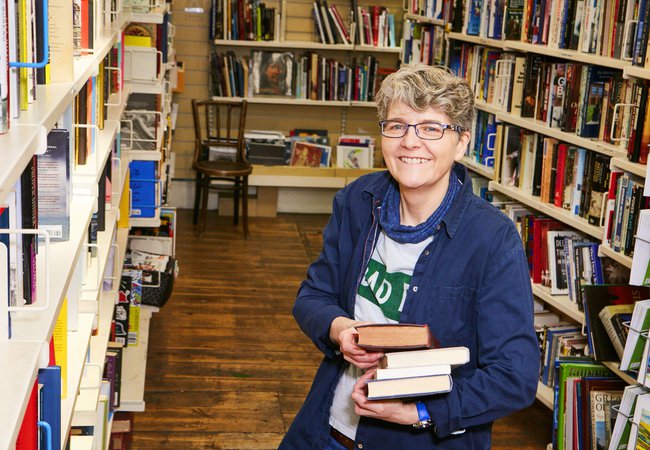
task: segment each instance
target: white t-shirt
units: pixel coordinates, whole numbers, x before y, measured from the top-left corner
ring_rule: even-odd
[[[377,323],[397,323],[404,304],[414,267],[420,255],[426,246],[432,241],[431,237],[417,244],[403,244],[392,240],[382,231],[379,236],[375,249],[372,255],[356,296],[355,307],[355,320]],[[354,411],[354,401],[350,398],[355,383],[363,373],[362,369],[350,364],[340,380],[335,390],[333,403],[330,410],[330,425],[351,439],[355,438],[359,418]]]

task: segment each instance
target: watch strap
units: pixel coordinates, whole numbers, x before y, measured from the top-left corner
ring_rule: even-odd
[[[417,402],[415,403],[418,414],[418,418],[419,418],[418,422],[414,423],[413,427],[417,429],[424,429],[433,426],[433,422],[427,409],[425,404],[422,402]]]
[[[431,420],[431,419],[430,415],[426,406],[423,402],[417,401],[415,404],[417,409],[419,421],[422,422]]]

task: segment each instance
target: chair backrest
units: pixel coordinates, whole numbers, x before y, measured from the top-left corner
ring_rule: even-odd
[[[235,149],[235,159],[239,162],[246,161],[244,136],[247,110],[247,101],[226,99],[212,100],[205,100],[193,99],[192,104],[195,132],[195,145],[194,162],[208,158],[209,147],[222,147]]]

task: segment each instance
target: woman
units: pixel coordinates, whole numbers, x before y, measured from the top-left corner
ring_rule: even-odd
[[[376,98],[382,135],[382,152],[388,171],[366,175],[336,194],[332,215],[324,231],[322,254],[309,268],[292,311],[299,325],[325,355],[307,398],[281,444],[280,449],[479,449],[490,448],[492,421],[532,404],[535,397],[539,366],[539,352],[533,325],[533,302],[527,263],[522,243],[513,223],[493,206],[474,195],[466,169],[458,164],[468,146],[474,111],[474,94],[466,82],[442,68],[419,65],[404,67],[385,79]],[[368,322],[385,323],[426,323],[442,347],[465,346],[470,350],[470,362],[453,370],[452,392],[408,400],[368,401],[365,386],[382,354],[365,351],[356,345],[355,325]]]

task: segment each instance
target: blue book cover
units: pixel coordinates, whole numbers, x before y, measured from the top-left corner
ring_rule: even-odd
[[[40,392],[39,402],[40,408],[40,420],[46,422],[50,425],[52,438],[51,449],[61,449],[61,443],[61,370],[60,366],[49,366],[38,370],[38,383],[42,385]],[[39,430],[40,440],[40,448],[44,449],[48,448],[45,433]]]
[[[470,6],[467,27],[466,34],[478,36],[480,31],[482,2],[478,0],[472,0]]]

